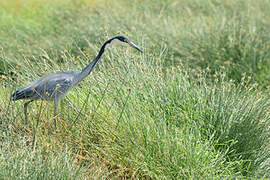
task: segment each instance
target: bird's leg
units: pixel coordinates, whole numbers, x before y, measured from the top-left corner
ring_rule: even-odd
[[[54,101],[54,125],[56,130],[56,122],[57,114],[57,110],[59,102],[59,99],[56,98]]]
[[[34,101],[35,100],[31,100],[25,103],[24,104],[24,108],[25,120],[25,124],[28,124],[28,120],[27,111],[27,107],[30,103]]]

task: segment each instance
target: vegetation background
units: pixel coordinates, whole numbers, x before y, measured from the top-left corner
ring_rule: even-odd
[[[270,0],[192,0],[135,0],[131,1],[121,0],[11,0],[0,2],[0,137],[0,177],[4,179],[167,179],[199,179],[270,178],[270,103],[269,96],[270,74]],[[112,47],[106,52],[98,66],[90,76],[67,95],[69,100],[63,100],[59,109],[58,129],[55,133],[52,123],[52,103],[39,101],[31,104],[29,110],[31,126],[24,126],[23,101],[10,102],[11,93],[35,79],[47,74],[60,71],[81,69],[95,57],[103,42],[118,34],[126,35],[144,50],[143,55],[127,47]]]

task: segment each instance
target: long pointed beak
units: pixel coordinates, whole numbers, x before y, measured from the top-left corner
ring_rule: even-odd
[[[133,43],[134,42],[129,41],[128,44],[132,47],[136,49],[141,52],[143,52],[138,46]]]

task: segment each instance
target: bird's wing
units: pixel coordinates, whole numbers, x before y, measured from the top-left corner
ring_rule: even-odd
[[[77,72],[75,71],[66,71],[68,72],[64,72],[52,74],[42,77],[41,78],[18,90],[12,95],[12,99],[15,100],[28,98],[33,99],[38,99],[42,98],[49,99],[54,97],[57,93],[61,93],[63,94],[67,93],[72,86],[74,82],[74,78]]]

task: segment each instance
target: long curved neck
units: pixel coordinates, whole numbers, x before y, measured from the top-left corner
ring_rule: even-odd
[[[111,42],[114,39],[109,39],[111,40],[106,41],[101,48],[98,54],[94,60],[84,68],[81,71],[78,78],[78,82],[79,82],[84,79],[84,78],[90,74],[93,69],[99,61],[104,53],[106,48]]]

